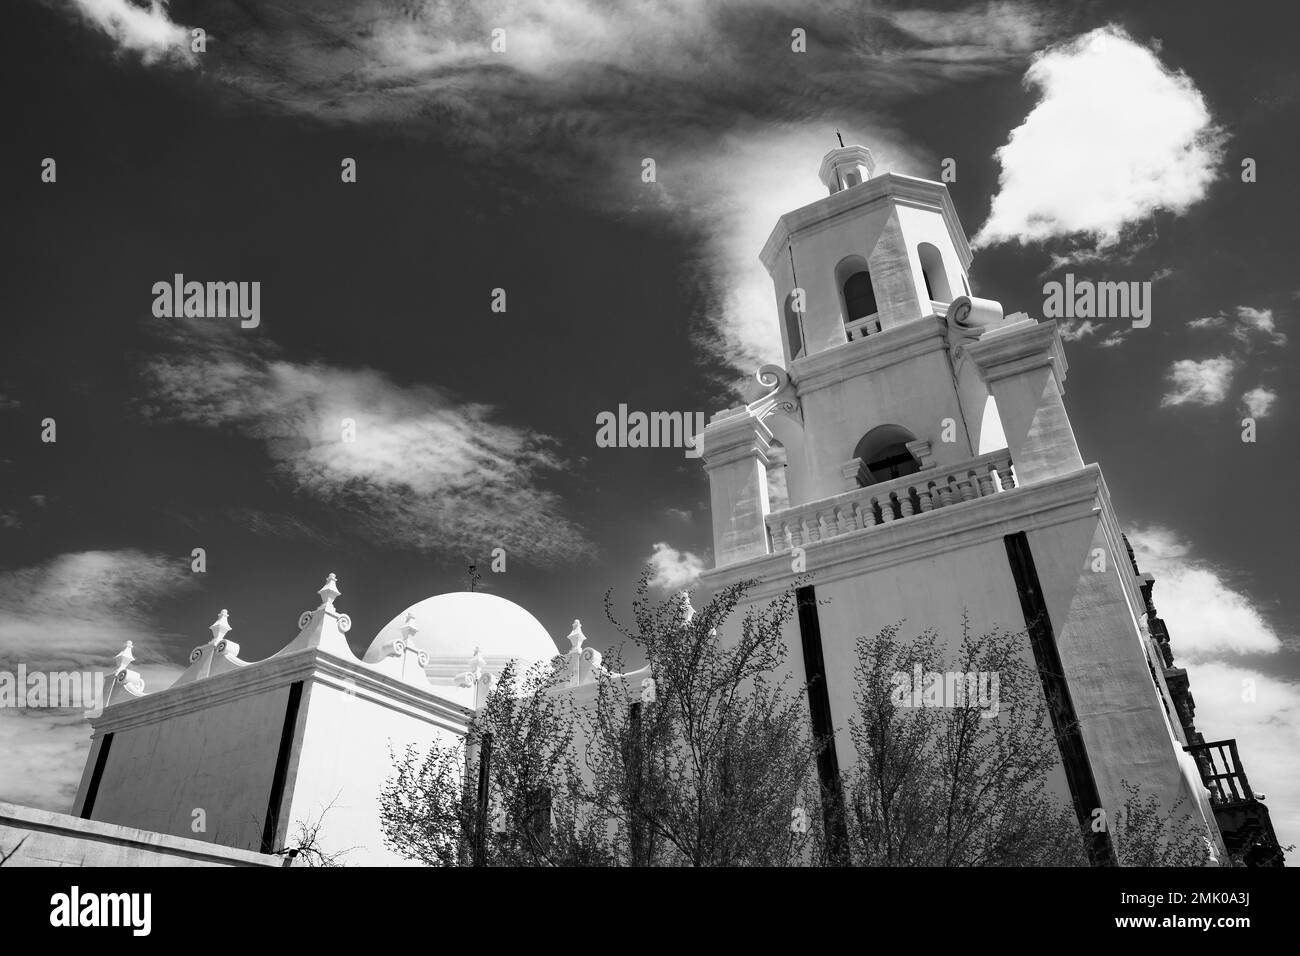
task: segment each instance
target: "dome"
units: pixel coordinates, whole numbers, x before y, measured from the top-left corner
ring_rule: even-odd
[[[518,661],[517,673],[538,662],[551,660],[560,653],[553,640],[540,622],[524,608],[504,598],[481,592],[452,592],[427,598],[402,611],[380,630],[365,653],[364,660],[373,662],[383,659],[391,643],[402,638],[402,628],[410,614],[418,630],[410,644],[429,654],[426,672],[431,683],[443,687],[455,687],[460,676],[470,670],[476,649],[486,661],[486,669],[496,676],[510,660]]]

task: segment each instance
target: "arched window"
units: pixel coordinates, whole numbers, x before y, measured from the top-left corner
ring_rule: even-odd
[[[786,296],[784,311],[784,317],[787,340],[789,346],[791,359],[798,358],[804,351],[804,341],[800,314],[795,309],[795,295],[793,291]]]
[[[876,314],[878,309],[869,271],[861,270],[850,275],[843,285],[846,323]]]
[[[915,440],[915,435],[901,426],[889,424],[878,426],[869,431],[859,442],[854,451],[854,457],[863,461],[869,474],[869,481],[864,480],[865,476],[858,479],[860,484],[878,483],[918,472],[922,465],[906,448],[907,443]]]
[[[921,243],[918,247],[918,254],[929,299],[938,302],[950,302],[953,297],[945,271],[941,254],[937,247],[930,243]]]

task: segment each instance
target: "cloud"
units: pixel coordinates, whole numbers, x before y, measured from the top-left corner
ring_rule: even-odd
[[[70,671],[111,672],[114,657],[130,640],[147,692],[168,687],[183,668],[168,662],[171,636],[158,632],[152,623],[151,608],[158,599],[195,587],[187,562],[132,550],[65,553],[40,565],[0,573],[0,669],[14,674],[21,663],[33,671]],[[66,812],[71,807],[90,741],[91,730],[82,711],[50,708],[0,708],[0,799]],[[195,645],[203,641],[201,633],[192,640]]]
[[[1208,406],[1220,404],[1226,399],[1233,375],[1238,365],[1237,359],[1224,355],[1200,361],[1186,359],[1174,361],[1167,370],[1165,377],[1169,387],[1161,400],[1161,407],[1177,406],[1187,404]]]
[[[1080,341],[1098,333],[1104,327],[1087,319],[1081,320],[1070,318],[1058,320],[1058,325],[1063,341]]]
[[[380,371],[282,360],[271,347],[258,348],[236,331],[225,339],[205,333],[182,336],[183,351],[154,357],[143,370],[148,393],[139,407],[149,421],[232,429],[263,443],[277,475],[297,491],[333,508],[340,522],[375,540],[443,554],[480,554],[499,546],[512,556],[543,565],[580,560],[595,551],[585,534],[566,514],[560,495],[546,483],[568,475],[569,467],[548,435],[497,421],[490,405],[464,401],[433,385],[399,384]],[[344,435],[350,421],[352,441]]]
[[[1165,68],[1154,53],[1111,24],[1037,54],[1025,75],[1025,83],[1038,92],[1038,102],[997,153],[1002,169],[988,219],[973,241],[978,244],[1043,242],[1060,237],[1086,237],[1103,249],[1116,245],[1124,231],[1161,210],[1182,213],[1205,197],[1221,153],[1225,134],[1213,121],[1202,94],[1185,74]]]
[[[126,550],[69,552],[37,566],[0,573],[0,663],[22,661],[73,667],[105,667],[129,639],[135,642],[134,653],[141,660],[163,661],[168,656],[148,628],[150,608],[160,599],[195,585],[187,558],[181,559]]]
[[[1260,612],[1260,602],[1246,593],[1236,576],[1197,555],[1191,544],[1169,529],[1157,525],[1132,529],[1128,535],[1140,568],[1156,577],[1153,600],[1168,628],[1176,665],[1188,668],[1191,690],[1196,703],[1196,727],[1209,741],[1235,737],[1252,787],[1267,794],[1274,825],[1282,844],[1300,841],[1300,756],[1294,743],[1300,736],[1300,683],[1244,665],[1242,655],[1280,656],[1297,653],[1295,636],[1282,636]]]
[[[1269,309],[1258,309],[1247,306],[1237,306],[1232,317],[1221,311],[1214,316],[1200,317],[1188,323],[1189,328],[1197,330],[1229,331],[1235,340],[1245,346],[1284,346],[1288,340],[1285,334],[1277,331],[1273,311]]]
[[[1156,577],[1155,602],[1172,633],[1175,654],[1194,662],[1245,653],[1274,653],[1283,647],[1280,637],[1258,610],[1258,602],[1244,594],[1226,571],[1195,555],[1190,544],[1168,528],[1147,525],[1127,534],[1139,566]]]
[[[1242,406],[1244,413],[1255,419],[1262,419],[1269,414],[1277,398],[1277,393],[1263,387],[1256,387],[1242,395]]]
[[[127,0],[63,0],[62,8],[75,12],[82,19],[112,39],[121,51],[138,54],[146,65],[163,62],[193,64],[196,59],[190,47],[190,28],[172,22],[168,14],[168,0],[148,0],[147,5]]]
[[[646,559],[652,570],[649,586],[665,591],[679,591],[693,585],[705,569],[703,560],[698,556],[690,552],[679,551],[665,542],[654,543],[652,554]]]
[[[498,169],[502,162],[526,162],[529,181],[547,181],[549,191],[601,211],[663,215],[667,227],[703,240],[704,256],[694,276],[696,356],[724,384],[736,388],[759,365],[781,356],[772,286],[756,257],[778,216],[825,195],[815,171],[837,128],[874,148],[883,168],[928,176],[938,160],[910,147],[889,116],[905,98],[1023,68],[1033,50],[1068,28],[1077,15],[1066,6],[1004,0],[943,10],[893,10],[842,0],[810,6],[801,0],[548,0],[544,2],[436,0],[283,0],[271,5],[224,4],[203,12],[208,34],[222,38],[203,58],[204,78],[269,111],[309,115],[325,123],[374,123],[438,141],[462,157],[466,168]],[[639,179],[643,157],[657,159],[659,182],[649,186]],[[796,25],[807,33],[807,53],[793,52],[790,33]],[[520,157],[501,152],[502,130],[520,147]],[[505,30],[503,52],[491,47],[495,29]],[[497,189],[511,191],[510,177],[498,177]]]

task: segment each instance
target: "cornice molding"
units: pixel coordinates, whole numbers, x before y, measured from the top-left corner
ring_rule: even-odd
[[[781,250],[791,241],[803,235],[831,225],[846,215],[891,202],[941,213],[964,269],[969,269],[973,255],[950,195],[944,184],[896,173],[883,173],[855,186],[836,192],[781,216],[760,253],[760,259],[770,274],[776,266]]]
[[[308,648],[296,653],[270,658],[257,664],[116,704],[91,721],[95,737],[110,732],[119,732],[157,723],[184,714],[196,712],[288,686],[299,680],[322,684],[461,733],[473,715],[470,709],[371,668],[358,661],[349,661],[317,648]]]
[[[799,394],[803,396],[853,377],[887,368],[904,361],[948,348],[948,329],[945,319],[932,315],[883,330],[878,333],[794,360],[792,368],[798,383]]]

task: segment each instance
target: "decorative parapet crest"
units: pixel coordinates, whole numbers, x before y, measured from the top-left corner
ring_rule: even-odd
[[[113,697],[123,694],[135,698],[144,697],[144,682],[140,674],[129,666],[134,660],[132,641],[127,641],[122,651],[115,657],[113,674],[106,679],[104,693],[105,707],[115,702]]]
[[[483,706],[494,685],[493,675],[487,670],[487,660],[483,655],[480,647],[476,647],[470,662],[470,669],[456,677],[456,684],[461,687],[471,688],[475,690],[473,709],[477,711]]]

